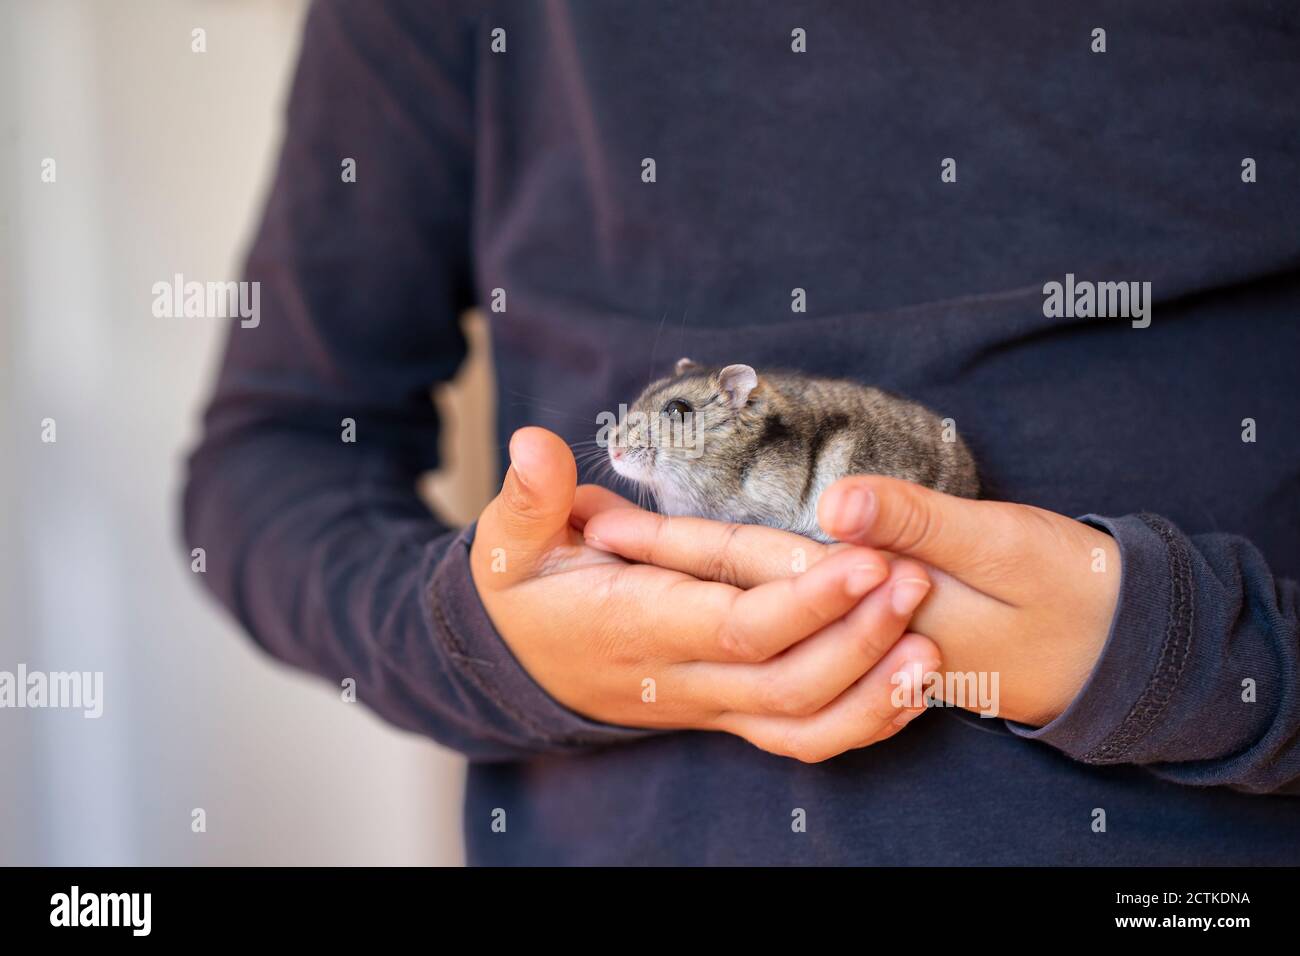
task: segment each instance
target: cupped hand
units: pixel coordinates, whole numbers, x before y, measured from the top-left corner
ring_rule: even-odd
[[[997,675],[997,715],[1028,724],[1043,725],[1058,716],[1078,694],[1102,651],[1116,607],[1121,571],[1118,547],[1110,536],[1076,520],[1031,506],[951,497],[909,482],[875,476],[853,476],[828,487],[819,502],[819,522],[837,540],[919,560],[927,566],[934,587],[911,619],[910,629],[933,640],[942,653],[945,674]],[[665,568],[700,567],[698,548],[709,552],[708,576],[748,588],[789,575],[790,554],[798,549],[811,569],[851,544],[824,545],[792,533],[757,526],[729,525],[695,518],[666,518],[603,498],[582,516],[588,541],[633,560]],[[948,699],[972,710],[987,711],[985,701]],[[951,687],[970,686],[954,680]]]
[[[824,556],[804,573],[779,575],[750,588],[700,578],[712,565],[711,538],[682,542],[686,555],[675,569],[631,562],[586,542],[581,529],[585,515],[628,507],[623,499],[595,486],[576,487],[576,466],[567,445],[549,431],[526,427],[512,436],[510,466],[500,494],[480,515],[471,552],[471,568],[477,590],[493,624],[529,674],[560,703],[591,719],[634,727],[720,730],[739,735],[765,750],[812,761],[888,738],[922,709],[894,706],[897,685],[936,668],[941,659],[931,640],[904,632],[912,609],[930,586],[924,567],[914,560],[890,560],[873,549],[846,546]]]

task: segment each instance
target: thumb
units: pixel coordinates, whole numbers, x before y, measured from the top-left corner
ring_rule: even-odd
[[[1022,537],[1011,524],[1015,519],[1001,503],[979,501],[947,495],[905,480],[874,476],[851,476],[833,483],[822,495],[817,506],[820,527],[837,540],[915,557],[978,587],[990,577],[989,572],[1006,566],[1006,559],[996,560],[998,549],[1019,546]]]
[[[500,547],[513,558],[511,570],[531,571],[536,557],[568,539],[569,517],[575,495],[577,471],[572,452],[558,435],[538,427],[527,427],[514,432],[509,447],[511,463],[499,494],[488,506],[480,517],[476,537],[492,547]]]

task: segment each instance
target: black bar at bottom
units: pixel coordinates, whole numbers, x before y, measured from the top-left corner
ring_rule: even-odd
[[[612,948],[636,947],[676,927],[701,926],[739,940],[762,937],[780,923],[785,933],[823,931],[867,933],[887,924],[920,941],[969,940],[1004,931],[1049,929],[1056,939],[1199,934],[1224,943],[1256,930],[1277,933],[1295,925],[1296,869],[842,869],[548,870],[37,868],[0,870],[0,917],[6,942],[73,935],[80,944],[146,938],[172,941],[328,943],[423,939],[435,950],[457,938],[496,944],[510,930],[527,933],[534,942],[565,940],[608,926]]]

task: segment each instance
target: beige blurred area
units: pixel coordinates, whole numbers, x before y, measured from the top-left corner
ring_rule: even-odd
[[[0,710],[0,864],[456,864],[462,861],[460,814],[464,767],[461,758],[423,738],[395,731],[330,686],[269,661],[218,609],[196,583],[176,528],[183,455],[195,439],[200,409],[214,372],[226,320],[153,318],[151,285],[174,275],[235,280],[269,181],[305,5],[299,0],[0,0],[0,464],[0,670],[104,671],[104,714],[98,721],[60,710]],[[428,481],[426,489],[454,521],[472,517],[490,494],[494,450],[482,324],[469,322],[476,355],[455,385],[436,397],[448,415],[447,472]],[[195,28],[206,30],[207,53],[190,51]],[[44,419],[56,421],[56,443],[40,440]],[[56,182],[40,180],[45,158],[56,160]],[[192,831],[194,810],[204,810],[207,832]]]

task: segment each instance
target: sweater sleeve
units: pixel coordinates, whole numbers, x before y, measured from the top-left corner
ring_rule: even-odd
[[[429,736],[476,759],[507,759],[540,752],[566,752],[640,735],[588,721],[555,702],[525,672],[496,633],[473,587],[467,554],[474,529],[449,530],[428,511],[416,493],[417,476],[438,464],[439,425],[430,390],[452,376],[467,352],[458,317],[473,302],[469,251],[473,128],[471,96],[475,27],[457,14],[432,4],[319,2],[310,11],[290,97],[287,130],[272,190],[244,272],[261,296],[257,320],[232,325],[217,383],[189,469],[183,500],[184,540],[205,553],[204,582],[260,646],[277,658],[336,682],[354,681],[357,699],[394,724]]]
[[[1222,786],[1257,794],[1300,794],[1300,629],[1297,624],[1300,589],[1294,580],[1276,580],[1258,549],[1241,537],[1218,534],[1187,536],[1161,517],[1146,514],[1113,518],[1087,516],[1083,520],[1113,535],[1119,547],[1123,566],[1119,601],[1107,642],[1090,678],[1065,712],[1041,729],[1009,724],[1019,736],[1044,741],[1080,761],[1095,764],[1139,764],[1160,777],[1187,785]]]

